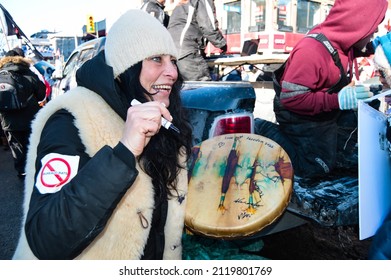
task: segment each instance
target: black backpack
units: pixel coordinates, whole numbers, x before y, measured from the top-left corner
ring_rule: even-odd
[[[19,110],[27,107],[29,101],[33,96],[33,94],[30,94],[26,89],[24,85],[25,83],[25,78],[21,75],[16,72],[12,71],[4,70],[0,70],[0,111],[6,111]]]

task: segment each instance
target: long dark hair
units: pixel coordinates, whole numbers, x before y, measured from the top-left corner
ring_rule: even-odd
[[[191,127],[185,110],[182,105],[180,94],[183,84],[183,77],[178,73],[178,79],[174,84],[169,97],[170,103],[168,108],[173,118],[173,124],[180,129],[180,135],[166,129],[162,128],[157,135],[153,136],[141,155],[139,156],[138,160],[141,168],[150,176],[155,187],[159,187],[159,189],[166,188],[167,193],[171,196],[177,195],[177,176],[181,168],[187,168],[179,162],[178,155],[183,155],[187,161],[191,152],[192,134]],[[135,98],[142,103],[149,101],[145,95],[153,96],[144,89],[141,84],[139,79],[142,67],[142,62],[139,62],[125,71],[116,80],[121,91],[124,95],[128,104]]]

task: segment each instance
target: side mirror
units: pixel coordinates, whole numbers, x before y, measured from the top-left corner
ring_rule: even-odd
[[[59,69],[57,69],[52,73],[51,78],[54,79],[62,79],[63,77],[62,71]]]

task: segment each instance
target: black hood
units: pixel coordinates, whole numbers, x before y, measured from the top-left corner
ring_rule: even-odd
[[[91,59],[87,61],[77,70],[76,75],[76,81],[78,85],[86,88],[94,92],[102,97],[109,105],[122,119],[126,119],[127,110],[130,105],[128,104],[124,95],[117,87],[114,79],[113,68],[106,64],[105,59],[104,50],[103,50]]]

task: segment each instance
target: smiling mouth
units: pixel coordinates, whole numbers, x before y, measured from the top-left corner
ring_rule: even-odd
[[[153,89],[157,91],[165,90],[167,91],[171,91],[172,87],[168,85],[156,85],[152,86],[152,90]]]

